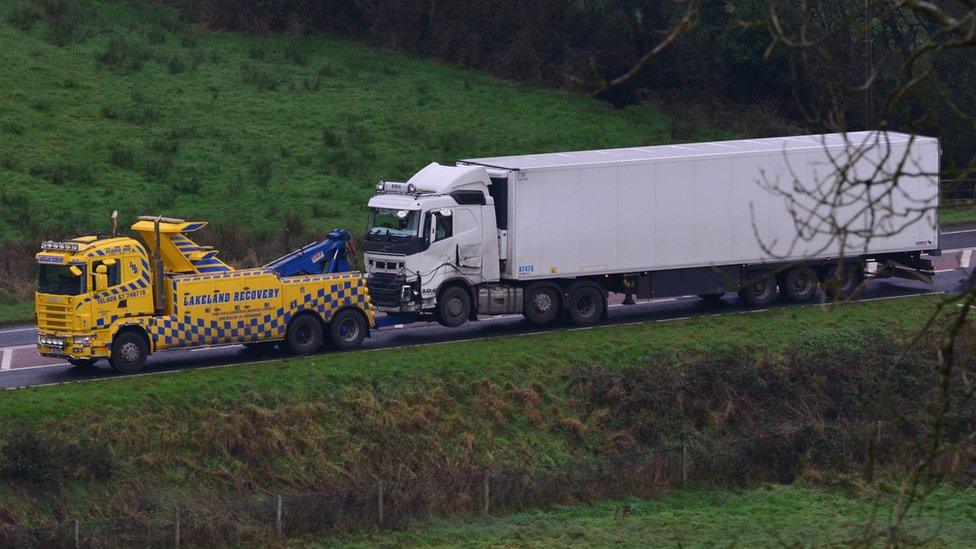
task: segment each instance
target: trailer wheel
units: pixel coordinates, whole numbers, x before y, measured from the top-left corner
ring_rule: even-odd
[[[442,292],[439,298],[435,314],[436,320],[443,326],[452,328],[457,327],[464,323],[470,315],[471,307],[471,301],[470,296],[464,288],[457,286],[451,286]]]
[[[824,283],[825,289],[832,299],[843,299],[849,297],[855,290],[861,282],[862,274],[859,264],[853,263],[847,263],[842,265],[836,265],[832,266],[828,269]]]
[[[293,353],[299,355],[309,355],[318,351],[322,344],[323,339],[322,326],[318,319],[311,314],[300,314],[292,319],[288,326],[286,336],[286,342],[289,350]]]
[[[574,288],[570,296],[568,304],[568,309],[571,320],[576,324],[580,326],[590,326],[596,324],[602,316],[605,310],[605,301],[601,292],[595,287],[588,285],[582,285]]]
[[[124,374],[131,374],[140,371],[144,365],[148,355],[148,344],[145,338],[140,334],[133,331],[128,331],[118,334],[113,338],[110,362],[111,366],[117,371]]]
[[[552,322],[558,315],[560,308],[560,296],[557,289],[548,285],[536,285],[528,290],[525,295],[525,300],[523,306],[523,316],[533,324],[541,326]]]
[[[85,370],[93,368],[98,359],[72,359],[70,358],[66,360],[70,364],[75,368],[81,370]]]
[[[355,349],[361,346],[364,340],[367,329],[366,321],[358,311],[351,309],[343,309],[334,316],[329,324],[329,340],[332,346],[339,350],[345,351]]]
[[[819,279],[816,272],[808,266],[798,266],[788,270],[783,278],[781,286],[782,291],[787,300],[797,303],[802,303],[811,301],[815,296],[819,283]]]
[[[775,278],[765,273],[756,273],[739,289],[738,294],[743,301],[750,306],[755,307],[763,307],[769,305],[775,298],[777,294],[777,287]]]

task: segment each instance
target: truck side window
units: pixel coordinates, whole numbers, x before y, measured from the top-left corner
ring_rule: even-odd
[[[112,287],[120,284],[121,280],[120,276],[121,272],[121,260],[117,260],[113,265],[107,265],[107,271],[108,287]],[[100,261],[95,261],[92,266],[92,273],[94,274],[98,266],[104,263]]]
[[[447,217],[443,216],[438,213],[428,213],[425,217],[423,228],[424,240],[426,244],[430,245],[429,237],[431,226],[431,218],[433,217],[436,223],[435,230],[434,241],[439,241],[453,236],[453,217]]]
[[[443,240],[443,239],[451,237],[453,233],[453,216],[449,217],[446,217],[439,214],[435,214],[436,223],[435,234],[435,241]]]

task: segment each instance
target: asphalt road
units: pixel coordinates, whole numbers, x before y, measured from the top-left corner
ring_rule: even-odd
[[[33,326],[0,327],[0,388],[7,389],[100,379],[117,375],[104,360],[91,370],[80,370],[58,360],[38,357],[34,348],[37,333]],[[975,265],[976,229],[944,232],[941,242],[944,253],[936,262],[937,273],[932,286],[920,282],[901,279],[884,279],[870,282],[860,296],[860,300],[871,300],[904,297],[929,293],[956,291],[969,272],[970,262]],[[498,317],[487,317],[454,329],[447,329],[435,324],[420,323],[374,331],[364,344],[364,349],[379,349],[507,335],[570,329],[566,325],[542,329],[528,325],[519,314]],[[734,294],[728,294],[718,305],[708,305],[693,297],[654,300],[629,306],[611,305],[608,323],[612,325],[642,322],[659,322],[709,314],[726,314],[750,312]],[[149,358],[144,373],[155,374],[190,368],[223,366],[278,358],[278,353],[255,354],[238,345],[161,352]],[[776,307],[792,306],[777,303]]]

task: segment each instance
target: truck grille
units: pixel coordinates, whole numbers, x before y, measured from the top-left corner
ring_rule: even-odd
[[[381,307],[395,307],[399,306],[399,297],[402,286],[406,284],[406,277],[397,275],[390,273],[374,273],[368,278],[367,285],[373,305]]]
[[[65,331],[71,329],[71,322],[72,318],[69,304],[60,304],[44,303],[38,300],[37,307],[37,326],[39,331],[44,332]]]

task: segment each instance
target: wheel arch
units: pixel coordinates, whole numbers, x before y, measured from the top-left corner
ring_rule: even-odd
[[[132,322],[119,325],[112,335],[111,340],[113,345],[118,337],[124,333],[135,333],[142,337],[146,344],[149,354],[154,353],[156,350],[153,339],[142,324]]]

